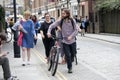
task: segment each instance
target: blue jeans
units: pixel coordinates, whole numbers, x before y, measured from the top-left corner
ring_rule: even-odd
[[[37,39],[34,39],[34,43],[36,46],[37,43]],[[36,36],[38,35],[38,30],[35,30]]]
[[[76,42],[75,42],[71,44],[67,44],[63,43],[63,48],[65,53],[67,64],[67,68],[70,69],[72,68],[72,63],[74,60],[74,56],[76,53]]]

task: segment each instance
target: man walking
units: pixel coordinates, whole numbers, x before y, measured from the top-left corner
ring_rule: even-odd
[[[68,9],[63,9],[62,13],[61,14],[65,16],[60,20],[57,21],[50,25],[49,29],[48,30],[48,37],[51,37],[51,32],[52,28],[54,28],[60,26],[62,33],[63,41],[62,39],[63,44],[63,48],[64,50],[67,63],[68,73],[72,73],[72,63],[74,60],[74,56],[76,53],[76,37],[78,30],[78,26],[76,25],[76,21],[75,20],[71,18],[70,14],[70,10]]]

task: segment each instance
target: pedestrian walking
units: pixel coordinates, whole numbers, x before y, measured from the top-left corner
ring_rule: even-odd
[[[81,30],[81,36],[85,36],[85,21],[83,17],[82,16],[80,28]]]
[[[2,34],[0,34],[0,65],[2,66],[4,78],[6,80],[13,80],[13,77],[11,75],[10,66],[9,65],[9,61],[7,57],[6,58],[7,52],[3,52],[2,49],[2,44],[5,40],[6,42],[6,36]]]
[[[77,23],[80,23],[80,18],[79,20],[77,15],[74,15],[73,17]]]
[[[40,24],[37,19],[36,15],[33,15],[32,17],[32,21],[33,21],[36,34],[37,37],[38,31],[40,28]],[[36,46],[37,40],[37,39],[34,39],[34,43]]]
[[[34,39],[37,39],[36,35],[33,21],[30,19],[29,20],[30,16],[30,12],[29,11],[25,11],[24,14],[24,18],[21,24],[22,25],[21,29],[24,28],[27,32],[28,33],[23,33],[22,40],[22,45],[21,43],[22,51],[22,59],[23,61],[22,66],[25,66],[26,62],[26,53],[27,55],[27,64],[30,64],[30,49],[34,47]]]
[[[85,18],[85,33],[87,33],[87,29],[89,25],[89,20],[87,15]]]
[[[73,17],[78,25],[80,25],[81,21],[81,16],[79,20],[77,15],[74,15]],[[79,26],[78,28],[78,32],[81,32],[81,30]]]
[[[68,9],[63,9],[62,13],[60,14],[64,15],[63,19],[61,19],[57,21],[50,25],[50,26],[48,30],[48,34],[47,32],[49,38],[50,36],[51,38],[51,32],[52,28],[54,28],[58,26],[60,26],[62,33],[63,41],[62,39],[63,44],[63,48],[64,50],[67,63],[68,73],[72,73],[72,63],[74,60],[74,56],[76,53],[76,36],[78,32],[78,27],[75,20],[72,18],[71,19],[70,10]]]
[[[62,32],[60,27],[62,24],[62,22],[60,26],[57,26],[56,35],[59,39],[58,42],[59,47],[60,46],[61,59],[61,62],[59,63],[64,64],[66,63],[65,54],[63,47],[62,36]],[[61,14],[61,15],[58,20],[60,20],[64,18],[64,14]],[[62,8],[61,11],[62,11],[67,8]]]
[[[55,43],[53,39],[52,38],[48,38],[47,33],[49,26],[53,23],[50,18],[50,14],[49,13],[45,13],[44,18],[45,16],[45,21],[41,24],[40,31],[42,39],[45,49],[46,60],[47,59],[48,59],[50,51],[52,46],[54,46]],[[55,29],[53,29],[51,34],[55,36]]]

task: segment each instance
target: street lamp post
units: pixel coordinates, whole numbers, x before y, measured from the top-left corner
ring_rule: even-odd
[[[14,12],[14,22],[16,22],[16,0],[13,0]]]
[[[19,58],[20,56],[20,48],[17,44],[18,35],[18,31],[14,31],[14,41],[13,45],[14,49],[14,56],[15,58]],[[14,24],[16,21],[16,0],[13,0],[14,12]]]
[[[31,6],[33,5],[36,6],[33,4],[34,0],[30,0],[30,4],[29,9],[30,7],[30,11],[31,13],[33,8],[34,9],[36,8]]]
[[[67,0],[67,7],[69,10],[69,0]]]
[[[32,7],[34,0],[25,0],[27,1],[26,6],[27,4],[27,10],[29,10],[32,14],[32,8],[34,7]]]
[[[60,7],[58,0],[55,1],[55,6],[57,14],[57,19],[60,15],[59,7]]]
[[[80,18],[80,0],[77,0],[78,4],[78,15]]]
[[[5,10],[5,0],[3,0],[3,6]]]
[[[46,12],[48,12],[48,0],[46,0],[45,4]]]

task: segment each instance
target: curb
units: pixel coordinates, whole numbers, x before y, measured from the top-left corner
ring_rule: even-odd
[[[118,44],[120,44],[120,42],[116,42],[103,39],[92,37],[86,36],[84,37],[95,39],[108,42]]]

